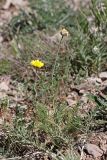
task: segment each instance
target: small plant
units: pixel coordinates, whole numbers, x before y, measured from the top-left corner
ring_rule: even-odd
[[[85,78],[93,74],[98,74],[99,72],[107,69],[106,60],[107,62],[107,44],[106,46],[107,39],[106,35],[107,31],[107,10],[107,4],[106,0],[103,2],[103,6],[98,0],[92,0],[90,6],[87,10],[84,8],[74,12],[74,11],[65,5],[64,1],[52,0],[36,0],[38,1],[30,0],[31,12],[27,14],[23,11],[17,16],[12,19],[9,25],[8,36],[12,39],[9,52],[11,52],[13,58],[9,57],[0,63],[0,75],[12,72],[12,78],[24,84],[24,98],[19,102],[17,98],[15,107],[14,108],[15,113],[12,125],[12,127],[4,126],[5,129],[9,131],[5,145],[8,144],[5,152],[2,153],[8,155],[6,157],[23,155],[26,151],[26,147],[22,150],[24,143],[27,148],[28,149],[31,144],[31,149],[28,153],[36,147],[44,152],[49,152],[52,157],[57,160],[78,160],[78,156],[74,153],[72,145],[73,140],[78,137],[78,134],[85,134],[87,135],[99,125],[104,127],[106,123],[106,109],[107,107],[106,100],[98,96],[92,95],[87,99],[96,102],[96,107],[84,117],[78,114],[81,103],[79,103],[73,107],[69,107],[66,101],[67,96],[72,91],[71,84],[75,85]],[[7,100],[0,101],[1,109],[11,109]],[[54,40],[54,34],[57,29],[61,39],[57,42]],[[79,97],[81,97],[81,93],[77,89],[76,91]],[[64,50],[63,47],[63,42],[64,38],[68,38],[68,41],[64,41]],[[65,26],[60,30],[60,26]],[[53,36],[48,36],[52,34]],[[17,84],[16,89],[17,91]]]

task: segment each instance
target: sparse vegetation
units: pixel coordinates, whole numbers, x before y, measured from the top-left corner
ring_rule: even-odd
[[[9,46],[5,48],[7,55],[4,54],[4,58],[0,59],[0,76],[11,75],[11,80],[3,86],[5,91],[4,95],[0,96],[0,116],[3,117],[1,123],[2,127],[0,137],[1,140],[0,145],[0,152],[2,156],[8,157],[19,157],[19,159],[27,160],[27,156],[33,159],[33,155],[37,150],[40,151],[40,156],[47,156],[47,159],[64,160],[79,160],[81,155],[81,149],[79,154],[75,148],[76,144],[81,139],[88,141],[90,134],[102,131],[107,133],[107,118],[106,114],[107,110],[107,96],[105,92],[106,85],[104,80],[98,76],[100,72],[107,71],[107,44],[106,46],[107,40],[107,4],[106,0],[97,1],[92,0],[87,8],[81,8],[76,11],[67,6],[65,1],[60,0],[30,0],[30,11],[21,10],[17,16],[12,17],[11,21],[1,29],[4,34],[5,40],[4,38],[3,47],[7,42]],[[32,60],[39,60],[39,67],[30,64]],[[94,83],[90,80],[87,84],[87,87],[84,81],[90,77],[95,78]],[[72,101],[67,101],[70,96]],[[103,153],[105,157],[107,157],[107,153]],[[64,34],[61,33],[62,29],[64,29]],[[81,82],[84,87],[79,86]],[[9,87],[5,90],[5,85]],[[6,32],[4,31],[6,26]]]

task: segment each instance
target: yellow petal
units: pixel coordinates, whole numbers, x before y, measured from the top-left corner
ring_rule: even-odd
[[[30,64],[35,67],[40,68],[44,66],[44,63],[42,61],[38,60],[32,60]]]
[[[68,37],[69,33],[64,27],[60,32],[60,33],[64,38],[64,36]]]

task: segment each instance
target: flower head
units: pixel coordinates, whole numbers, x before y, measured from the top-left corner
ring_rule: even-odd
[[[64,27],[60,32],[60,33],[62,36],[62,37],[66,36],[64,37],[68,37],[69,33]]]
[[[41,68],[45,65],[44,64],[42,61],[38,60],[32,60],[30,64],[35,67],[40,68]]]

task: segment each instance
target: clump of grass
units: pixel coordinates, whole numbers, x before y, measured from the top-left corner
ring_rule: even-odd
[[[33,10],[37,12],[37,17],[38,15],[40,22],[39,24],[40,26],[39,25],[40,29],[42,25],[43,26],[47,29],[52,27],[53,28],[59,27],[59,25],[62,25],[62,22],[64,26],[68,21],[67,20],[67,18],[65,18],[66,16],[69,17],[73,14],[70,12],[69,7],[67,7],[64,1],[65,0],[60,1],[56,0],[55,1],[51,0],[46,1],[40,0],[41,1],[37,0],[36,2],[36,4],[34,0],[31,0],[30,3]],[[69,14],[71,13],[71,15]]]
[[[106,19],[107,16],[106,9],[107,6],[105,1],[101,2],[96,1],[92,1],[91,5],[90,6],[90,10],[86,11],[84,8],[82,11],[81,10],[77,16],[77,25],[76,30],[74,29],[73,37],[71,40],[71,45],[73,49],[73,52],[71,58],[71,62],[73,69],[74,73],[79,73],[80,75],[84,75],[88,76],[92,74],[93,73],[97,73],[103,70],[107,70],[106,69],[105,63],[107,59],[106,49],[107,50],[105,39],[106,35],[106,21],[103,19]],[[101,4],[103,4],[102,8],[101,5]],[[71,31],[72,33],[72,28]]]
[[[1,67],[0,71],[0,75],[5,74],[6,74],[10,73],[12,65],[11,66],[11,62],[6,59],[4,60],[5,59],[1,60],[0,61],[0,69]]]

